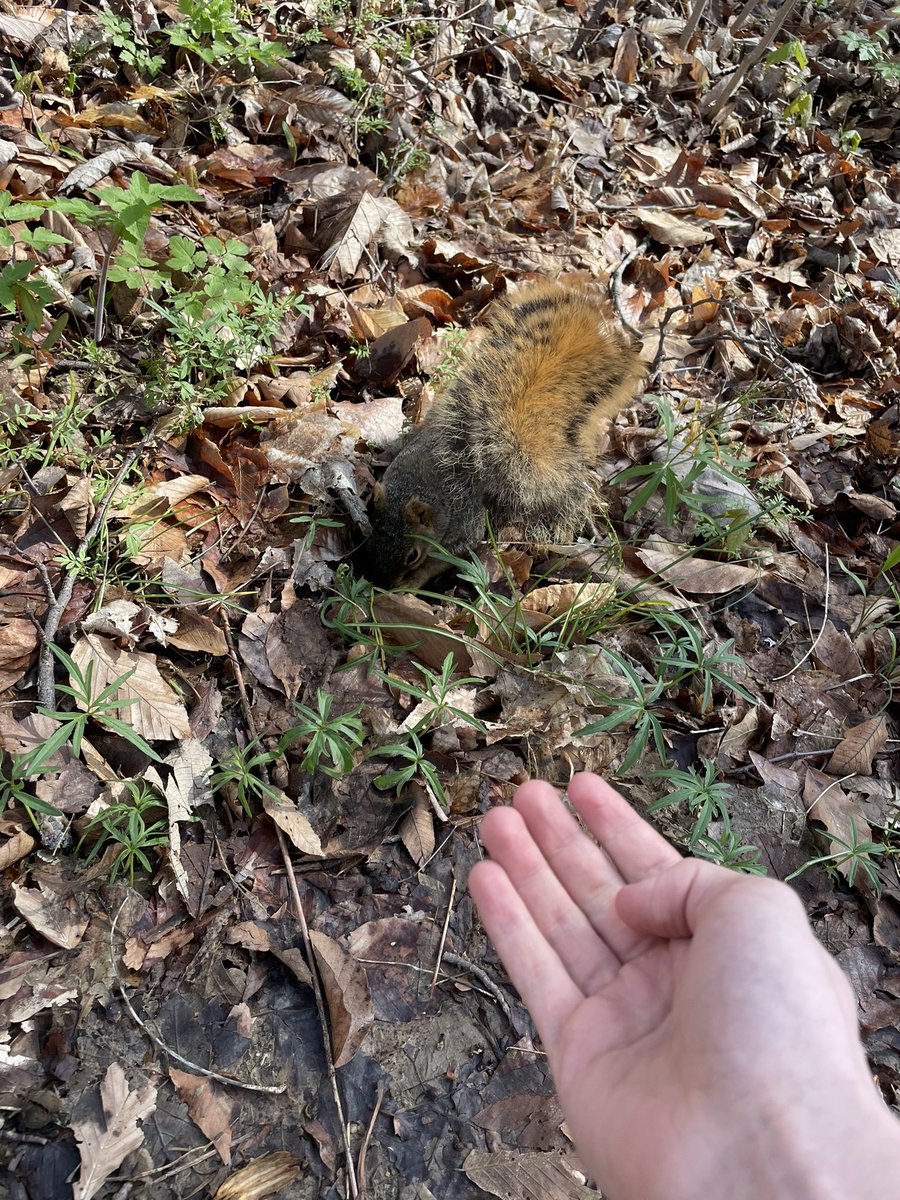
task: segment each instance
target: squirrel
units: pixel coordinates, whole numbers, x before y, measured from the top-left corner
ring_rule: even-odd
[[[446,564],[433,557],[425,536],[458,556],[483,538],[485,509],[496,529],[514,524],[532,542],[569,540],[588,519],[591,495],[586,470],[595,457],[599,428],[632,399],[644,373],[635,341],[606,319],[604,306],[595,297],[548,281],[522,287],[493,310],[484,336],[466,358],[455,382],[433,406],[375,485],[371,535],[362,548],[363,574],[379,586],[415,589],[446,570]]]

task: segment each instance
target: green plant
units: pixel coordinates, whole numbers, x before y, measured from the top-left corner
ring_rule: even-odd
[[[157,75],[164,65],[164,59],[160,56],[152,53],[146,41],[138,37],[135,24],[110,9],[109,4],[104,0],[97,16],[109,42],[117,53],[117,58],[132,67],[140,75],[152,79]]]
[[[16,203],[9,192],[0,190],[0,246],[10,251],[9,260],[0,267],[0,307],[12,314],[18,314],[24,323],[16,329],[16,338],[26,337],[39,328],[44,320],[44,309],[53,302],[53,291],[39,273],[35,256],[55,245],[63,244],[69,239],[41,226],[31,229],[26,223],[41,219],[46,208],[45,203]]]
[[[893,82],[900,81],[900,58],[889,53],[890,44],[888,32],[883,27],[875,30],[872,37],[857,30],[851,30],[841,34],[838,38],[858,60],[886,81]]]
[[[694,766],[685,771],[677,768],[666,768],[651,772],[650,777],[664,780],[668,786],[666,795],[652,804],[649,811],[658,811],[673,805],[685,803],[696,819],[688,841],[688,847],[692,852],[707,834],[708,827],[713,820],[728,820],[727,801],[730,795],[730,785],[716,780],[717,772],[714,761],[702,759],[702,775]]]
[[[662,493],[664,516],[669,524],[674,524],[679,507],[694,515],[717,521],[722,519],[711,514],[709,497],[691,489],[706,469],[711,468],[719,475],[731,479],[739,487],[743,486],[741,472],[746,464],[726,451],[712,426],[704,427],[694,420],[687,426],[677,426],[672,406],[659,396],[650,396],[659,414],[660,426],[665,438],[665,455],[661,461],[632,466],[617,474],[612,481],[614,485],[642,481],[626,508],[625,520],[632,520],[658,491]],[[734,511],[720,514],[729,519],[729,523],[720,527],[722,538],[729,532],[730,518],[746,517],[746,512],[738,508]]]
[[[35,814],[57,814],[59,810],[36,796],[29,786],[33,781],[51,770],[48,760],[52,755],[45,754],[45,745],[41,744],[31,751],[23,754],[10,754],[0,751],[0,813],[4,812],[10,804],[19,804],[24,808],[32,824],[37,828],[38,822]]]
[[[234,0],[179,0],[178,8],[183,19],[168,28],[167,33],[172,46],[182,48],[197,57],[207,66],[218,66],[224,63],[233,62],[248,65],[255,63],[273,65],[288,52],[288,48],[279,42],[264,42],[244,29],[236,18]]]
[[[335,519],[319,517],[313,514],[301,514],[290,519],[290,524],[297,524],[307,526],[300,553],[305,553],[313,546],[318,529],[338,529],[344,527],[344,522]]]
[[[606,716],[576,731],[574,736],[585,736],[613,731],[623,726],[634,728],[634,737],[616,773],[621,774],[631,768],[647,751],[651,738],[660,759],[664,761],[666,754],[665,737],[659,717],[653,708],[662,700],[667,688],[666,681],[658,679],[646,686],[627,659],[606,648],[603,656],[611,662],[631,690],[631,696],[611,697],[598,692],[595,697],[597,703],[612,707],[613,711]]]
[[[125,873],[133,887],[136,868],[153,871],[147,851],[168,843],[169,835],[167,823],[163,816],[148,823],[147,814],[154,811],[165,812],[165,804],[153,788],[144,781],[126,780],[123,784],[123,796],[103,810],[89,822],[79,843],[79,848],[90,834],[97,834],[96,839],[85,860],[90,864],[109,844],[118,846],[111,868],[110,881],[114,882],[119,873]]]
[[[302,769],[310,773],[319,771],[335,779],[353,770],[355,753],[363,746],[364,728],[358,716],[362,709],[362,704],[348,713],[331,715],[331,711],[335,697],[331,693],[318,689],[315,710],[297,701],[294,702],[294,711],[300,721],[283,735],[278,746],[281,753],[297,740],[308,739],[301,765]],[[325,765],[324,758],[330,759],[331,766]]]
[[[280,752],[261,749],[261,737],[256,737],[244,746],[236,746],[227,757],[219,762],[210,779],[210,786],[215,793],[230,784],[234,786],[237,798],[248,818],[253,816],[252,802],[267,799],[278,801],[282,795],[261,776],[280,756]]]
[[[430,369],[430,376],[440,388],[446,387],[456,376],[462,356],[467,335],[466,330],[459,326],[452,325],[445,328],[441,335],[440,342],[441,358]]]
[[[802,127],[808,125],[812,119],[813,113],[812,96],[807,87],[809,79],[809,62],[802,43],[795,39],[790,39],[768,55],[765,61],[767,66],[784,66],[789,88],[794,94],[783,110],[784,120],[792,120]]]
[[[866,876],[874,890],[876,897],[880,897],[883,887],[879,866],[872,860],[872,855],[883,855],[887,849],[884,843],[860,838],[852,815],[849,819],[849,837],[845,840],[830,830],[827,835],[830,842],[839,848],[834,851],[814,857],[786,877],[786,882],[795,879],[813,866],[822,866],[832,874],[842,868],[848,884],[853,886],[860,871]]]
[[[719,646],[705,642],[700,628],[672,610],[664,614],[657,609],[653,616],[669,634],[653,658],[660,675],[671,672],[666,681],[667,689],[675,688],[687,683],[691,683],[700,694],[695,706],[701,715],[710,711],[716,685],[732,692],[751,703],[756,703],[756,697],[740,684],[736,682],[728,672],[728,668],[743,666],[741,659],[731,652],[735,639],[729,639]]]
[[[472,715],[449,702],[451,691],[465,686],[483,684],[484,680],[473,677],[465,677],[457,680],[453,679],[455,663],[453,652],[448,652],[443,661],[440,675],[423,664],[414,663],[415,668],[422,674],[425,683],[420,686],[376,669],[376,673],[391,688],[431,706],[420,718],[414,727],[414,733],[422,734],[442,725],[448,714],[484,734],[488,731],[483,723]]]
[[[731,826],[730,818],[726,810],[721,809],[716,822],[720,827],[718,833],[713,833],[708,829],[696,839],[693,848],[694,854],[732,870],[754,875],[764,876],[768,873],[761,859],[761,852],[758,846],[742,842]]]
[[[446,797],[436,769],[426,757],[426,752],[420,739],[414,731],[408,730],[407,735],[408,741],[388,744],[372,751],[368,757],[401,759],[404,765],[377,776],[373,781],[375,786],[383,790],[393,790],[398,795],[406,784],[420,776],[442,809],[447,810]]]
[[[155,762],[162,761],[160,757],[131,725],[115,715],[119,710],[140,702],[137,697],[116,696],[135,672],[127,672],[113,680],[95,696],[93,692],[94,659],[89,660],[84,672],[72,658],[57,645],[51,645],[54,656],[67,668],[72,684],[56,684],[56,691],[70,697],[77,706],[74,710],[48,710],[40,707],[37,712],[58,722],[58,726],[41,746],[45,762],[66,743],[76,757],[80,754],[82,740],[91,721],[125,739],[129,744]]]
[[[68,215],[75,221],[91,228],[106,228],[110,234],[109,251],[114,257],[108,271],[109,281],[122,283],[135,290],[145,286],[153,288],[162,286],[166,277],[159,271],[155,261],[144,257],[142,251],[147,228],[154,211],[174,202],[194,202],[202,200],[200,193],[184,185],[151,184],[142,172],[135,170],[126,188],[111,186],[92,190],[99,203],[84,199],[58,198],[49,202],[49,206]]]

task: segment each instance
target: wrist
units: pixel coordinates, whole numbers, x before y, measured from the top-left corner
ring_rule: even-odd
[[[814,1097],[789,1113],[774,1114],[755,1141],[752,1155],[756,1160],[754,1186],[748,1196],[776,1196],[784,1200],[845,1200],[850,1195],[856,1200],[900,1200],[900,1122],[880,1099],[869,1082],[863,1094],[850,1087],[840,1093],[837,1103],[827,1106]]]

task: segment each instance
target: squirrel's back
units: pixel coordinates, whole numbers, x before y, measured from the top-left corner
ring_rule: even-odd
[[[590,295],[547,282],[525,287],[495,309],[480,340],[469,348],[457,380],[408,440],[373,491],[372,531],[360,556],[369,579],[390,586],[418,587],[443,570],[441,560],[432,554],[433,542],[458,555],[474,545],[483,534],[486,509],[496,530],[514,524],[530,542],[556,541],[572,537],[587,519],[593,502],[587,467],[596,459],[599,426],[632,399],[643,374],[637,347],[621,329],[607,320],[605,307]]]
[[[596,456],[598,433],[603,424],[632,399],[643,374],[638,348],[619,326],[608,322],[605,306],[589,294],[546,282],[524,287],[496,309],[448,395],[436,404],[427,421],[440,429],[450,465],[471,471],[481,480],[488,505],[497,520],[560,529],[571,523],[574,512],[584,507],[584,469]]]

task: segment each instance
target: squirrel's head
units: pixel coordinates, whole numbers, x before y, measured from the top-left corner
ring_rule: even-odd
[[[378,586],[411,589],[421,586],[445,570],[445,564],[431,557],[431,547],[423,538],[440,541],[441,535],[434,504],[424,497],[401,486],[393,486],[387,475],[384,483],[376,483],[373,495],[372,534],[361,549],[363,572],[369,580]]]

